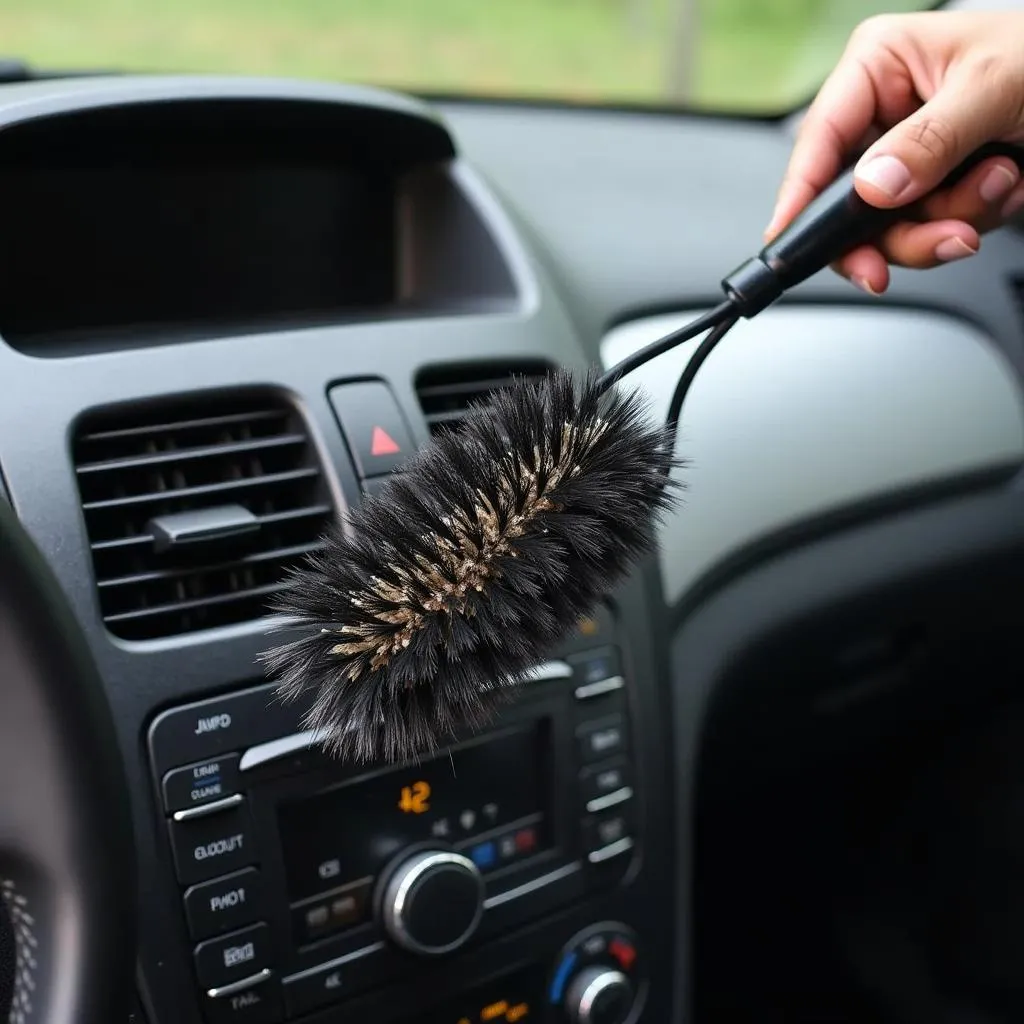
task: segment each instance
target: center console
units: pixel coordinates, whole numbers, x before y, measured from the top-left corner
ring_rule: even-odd
[[[399,1018],[403,993],[431,991],[438,958],[461,956],[501,969],[505,955],[492,952],[497,939],[616,884],[631,867],[642,833],[636,810],[637,789],[627,663],[608,609],[582,623],[558,657],[537,666],[530,681],[483,735],[466,736],[432,757],[397,766],[342,766],[321,752],[302,723],[309,702],[281,703],[269,683],[162,711],[148,728],[149,757],[175,875],[184,925],[191,941],[194,983],[210,1024],[231,1020],[273,1022],[304,1017],[376,991],[375,1019]],[[635,1017],[643,1000],[644,965],[636,935],[624,922],[598,922],[578,934],[547,933],[545,947],[521,944],[513,971],[432,1011],[431,1021],[541,1020],[624,1024]],[[480,1019],[475,1001],[493,1014]]]
[[[266,671],[267,605],[287,570],[321,547],[321,531],[378,488],[406,457],[495,389],[558,365],[583,371],[590,362],[550,275],[527,246],[515,216],[459,153],[456,139],[429,108],[403,97],[316,83],[129,76],[0,87],[0,209],[7,227],[0,271],[0,484],[59,578],[104,680],[128,777],[140,882],[124,895],[136,904],[138,1024],[330,1024],[363,1020],[379,1024],[659,1024],[672,1018],[676,867],[667,658],[654,642],[660,590],[651,558],[542,662],[487,728],[409,764],[343,764],[322,754],[306,725],[307,702],[283,703]]]

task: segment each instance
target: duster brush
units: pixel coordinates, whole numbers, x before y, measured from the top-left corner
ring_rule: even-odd
[[[401,761],[431,752],[466,729],[481,728],[559,639],[618,585],[637,560],[654,547],[658,522],[678,501],[682,487],[671,473],[685,464],[674,455],[676,426],[685,396],[704,360],[738,319],[753,317],[789,289],[872,237],[907,211],[872,208],[855,193],[852,168],[812,203],[778,238],[721,282],[727,299],[695,322],[635,353],[602,376],[558,370],[539,382],[520,381],[473,406],[459,425],[431,440],[326,538],[325,546],[289,577],[274,608],[299,635],[263,656],[285,699],[314,693],[306,723],[329,753],[352,761]],[[704,331],[709,332],[687,364],[663,424],[652,423],[640,393],[616,386],[628,372]],[[1022,163],[1021,149],[989,145],[978,151],[944,182],[948,186],[983,158],[1005,153]]]
[[[658,515],[672,506],[673,435],[650,423],[639,395],[608,390],[594,372],[580,380],[560,370],[535,383],[518,383],[470,409],[463,421],[412,456],[378,493],[369,497],[291,579],[276,608],[307,632],[265,657],[288,697],[314,687],[319,691],[308,722],[333,753],[357,760],[400,760],[430,750],[462,728],[482,726],[511,687],[527,678],[540,653],[557,641],[616,584],[639,554],[653,546]]]

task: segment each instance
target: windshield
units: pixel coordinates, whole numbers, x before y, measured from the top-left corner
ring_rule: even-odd
[[[919,0],[531,0],[84,0],[1,0],[0,47],[39,69],[230,73],[328,79],[379,85],[418,93],[671,106],[751,113],[777,113],[794,107],[814,91],[838,57],[854,25],[871,14],[933,6]]]

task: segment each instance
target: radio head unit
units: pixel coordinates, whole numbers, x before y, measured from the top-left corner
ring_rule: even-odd
[[[354,767],[337,763],[320,751],[302,725],[305,705],[278,702],[274,684],[262,684],[160,713],[149,726],[148,745],[154,781],[167,831],[171,865],[192,952],[195,980],[210,1020],[295,1018],[402,978],[407,982],[440,956],[482,948],[511,928],[534,921],[622,879],[636,853],[640,833],[630,724],[627,653],[617,641],[612,616],[605,611],[586,621],[482,735],[465,736],[432,758],[408,764]],[[263,1009],[245,1018],[224,1013],[228,1005]]]

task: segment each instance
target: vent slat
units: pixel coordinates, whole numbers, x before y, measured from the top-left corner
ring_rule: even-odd
[[[214,596],[209,598],[202,598],[185,601],[104,616],[104,621],[109,624],[137,621],[162,615],[175,614],[185,611],[192,611],[233,602],[245,601],[274,594],[279,588],[279,584],[271,584]]]
[[[471,404],[486,399],[495,392],[523,380],[537,381],[550,372],[550,367],[536,363],[525,363],[520,365],[504,366],[499,370],[492,367],[461,368],[457,370],[434,369],[422,375],[417,384],[417,394],[422,413],[430,434],[434,436],[460,422],[465,416]]]
[[[256,517],[257,522],[262,526],[288,522],[311,517],[323,520],[331,511],[331,506],[324,504],[317,505],[271,514]],[[143,547],[153,544],[154,539],[149,533],[119,539],[97,542],[90,545],[92,551],[98,552],[137,547]]]
[[[83,463],[76,467],[76,472],[82,474],[117,471],[127,469],[148,468],[187,461],[246,454],[265,450],[306,444],[307,440],[302,434],[287,434],[280,437],[183,449],[155,454]]]
[[[287,410],[268,410],[220,416],[213,416],[173,422],[162,422],[154,424],[82,434],[79,439],[80,444],[87,444],[132,438],[141,438],[166,434],[179,434],[193,430],[229,427],[242,423],[255,423],[285,419],[288,415]]]
[[[298,412],[284,401],[235,394],[111,410],[83,421],[73,444],[81,504],[89,540],[101,617],[109,631],[129,641],[174,636],[262,619],[269,613],[269,599],[305,556],[320,549],[333,509],[315,449]],[[153,517],[199,512],[222,505],[241,505],[259,526],[252,532],[202,544],[158,547],[148,525]]]
[[[313,467],[292,471],[242,479],[216,484],[170,490],[93,502],[84,503],[82,507],[87,512],[178,499],[203,497],[217,495],[241,489],[263,487],[318,477],[319,473],[318,469]]]
[[[419,389],[419,395],[421,402],[428,403],[439,398],[449,399],[453,397],[465,396],[470,400],[481,395],[510,385],[514,379],[512,375],[503,375],[492,378],[460,383],[429,385]],[[534,375],[524,375],[529,377]]]
[[[456,422],[462,419],[465,414],[465,410],[450,410],[445,412],[431,413],[425,414],[425,419],[428,425],[439,424],[443,424],[451,422]]]
[[[223,572],[230,572],[267,561],[293,559],[322,549],[324,545],[319,542],[260,552],[239,559],[226,561],[220,564],[204,565],[200,571],[204,573]],[[98,585],[101,589],[139,585],[145,583],[160,581],[183,580],[197,575],[196,570],[185,568],[178,569],[154,570],[150,572],[115,578],[98,580]]]

